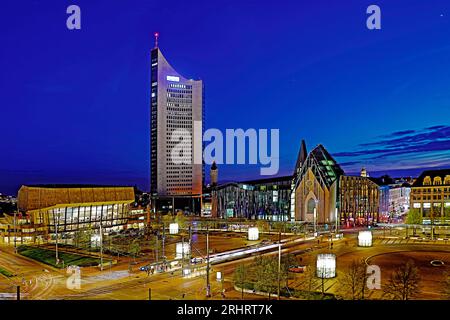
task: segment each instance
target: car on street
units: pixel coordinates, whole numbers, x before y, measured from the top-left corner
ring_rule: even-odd
[[[140,267],[140,271],[146,271],[150,270],[150,267],[151,266],[148,265]]]
[[[292,265],[294,266],[290,266],[288,270],[289,272],[298,273],[304,273],[306,270],[306,266],[296,265]]]
[[[203,258],[199,257],[195,257],[191,259],[191,262],[194,264],[202,263],[203,262]]]

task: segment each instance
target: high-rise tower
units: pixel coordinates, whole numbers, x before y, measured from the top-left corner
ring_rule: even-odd
[[[155,46],[151,52],[151,86],[150,91],[151,95],[150,146],[150,182],[152,195],[160,197],[193,196],[201,194],[203,182],[202,145],[203,119],[204,106],[203,81],[188,79],[180,75],[167,61],[158,47],[158,33],[154,34],[156,39]],[[174,154],[179,154],[178,149],[182,146],[184,161],[174,161]]]

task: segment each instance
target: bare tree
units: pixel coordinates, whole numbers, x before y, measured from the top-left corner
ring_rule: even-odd
[[[408,300],[412,298],[420,292],[419,286],[420,280],[420,276],[417,268],[412,260],[410,260],[399,267],[397,270],[392,273],[388,283],[384,287],[384,295],[392,299],[397,300]]]
[[[237,285],[241,287],[241,299],[245,298],[244,297],[244,289],[247,279],[247,274],[248,272],[247,267],[243,264],[239,264],[235,270],[234,275],[234,280]]]
[[[180,230],[182,230],[186,227],[187,223],[187,219],[185,215],[180,210],[175,217],[175,222],[178,223]]]
[[[268,293],[268,299],[270,300],[271,296],[276,290],[277,286],[278,274],[278,263],[276,258],[272,257],[261,256],[256,258],[254,263],[255,269],[256,281],[254,285],[256,290],[262,291]]]
[[[367,276],[366,271],[366,266],[364,260],[360,261],[354,260],[351,264],[348,270],[342,276],[339,282],[345,291],[349,292],[348,296],[353,300],[364,299],[364,291],[366,283]]]
[[[307,267],[303,275],[302,279],[300,283],[300,287],[301,289],[309,292],[313,292],[318,284],[318,279],[316,276],[316,270],[315,268],[312,264],[311,266],[307,266]]]
[[[289,279],[293,278],[292,274],[289,271],[290,267],[297,264],[297,260],[295,256],[292,254],[288,254],[281,257],[281,270],[280,281],[284,280],[285,282],[285,286],[288,290],[289,284]]]
[[[136,257],[140,254],[141,250],[141,246],[140,245],[139,240],[136,239],[130,244],[129,249],[130,254],[132,254],[134,261],[135,263],[136,261]]]

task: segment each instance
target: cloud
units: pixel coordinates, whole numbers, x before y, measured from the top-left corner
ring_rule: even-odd
[[[409,134],[415,133],[417,131],[413,130],[405,130],[403,131],[398,131],[385,136],[386,137],[403,136]]]
[[[348,162],[343,162],[339,164],[342,166],[350,166],[362,163],[359,161],[350,161]]]
[[[338,158],[345,158],[348,160],[340,165],[346,167],[352,167],[353,171],[356,165],[361,164],[372,166],[378,170],[384,167],[389,168],[411,166],[419,167],[427,164],[434,163],[440,166],[450,166],[450,126],[446,125],[437,125],[418,130],[407,130],[394,132],[381,137],[378,141],[373,141],[359,144],[354,150],[348,151],[338,152],[332,155]]]

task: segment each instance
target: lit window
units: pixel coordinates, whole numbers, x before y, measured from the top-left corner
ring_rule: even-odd
[[[176,76],[166,76],[166,80],[175,82],[179,82],[180,78]]]
[[[433,185],[442,185],[442,181],[441,177],[435,177],[433,181]]]

